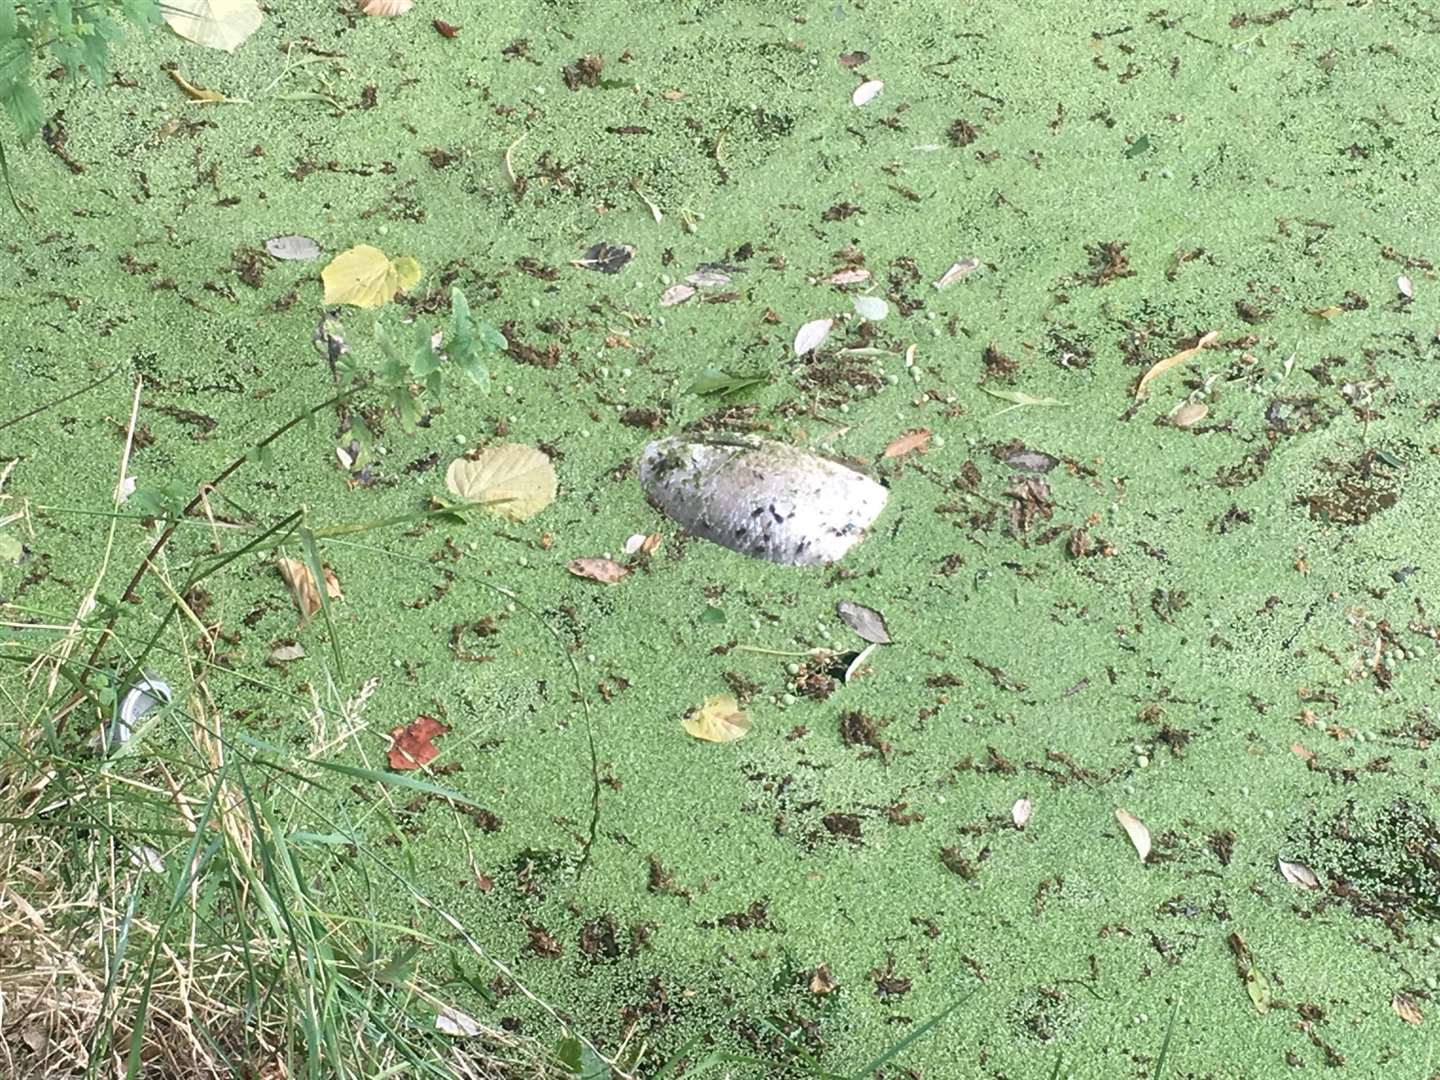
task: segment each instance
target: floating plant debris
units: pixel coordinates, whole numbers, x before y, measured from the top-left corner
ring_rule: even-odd
[[[784,565],[822,565],[836,561],[860,540],[884,507],[888,493],[880,484],[853,470],[782,443],[738,436],[716,436],[692,442],[672,437],[647,444],[639,464],[639,479],[647,494],[664,513],[692,533],[740,553]]]

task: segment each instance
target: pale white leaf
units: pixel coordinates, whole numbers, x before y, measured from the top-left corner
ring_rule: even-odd
[[[845,285],[862,283],[870,279],[872,273],[867,269],[860,267],[851,267],[835,272],[824,280],[831,285]]]
[[[881,321],[888,315],[889,306],[886,300],[877,296],[862,296],[852,296],[852,303],[858,315],[863,319],[873,322]]]
[[[883,89],[884,83],[880,80],[867,80],[858,86],[852,95],[852,104],[857,107],[863,106],[878,96]]]
[[[1413,299],[1414,295],[1414,287],[1410,278],[1406,275],[1401,275],[1397,276],[1396,283],[1397,289],[1401,296],[1407,299]]]
[[[444,1006],[436,1017],[436,1030],[443,1034],[458,1037],[474,1037],[481,1034],[483,1028],[473,1017],[451,1006]]]
[[[709,287],[722,286],[730,283],[732,279],[728,273],[714,268],[701,268],[686,277],[687,282],[698,287]]]
[[[795,337],[794,350],[797,356],[803,356],[817,348],[826,340],[833,326],[833,319],[826,318],[811,321],[801,326]]]
[[[1314,871],[1303,863],[1291,862],[1277,858],[1277,867],[1283,878],[1289,883],[1296,886],[1317,891],[1320,887],[1320,883]]]
[[[361,8],[363,15],[375,17],[394,17],[405,14],[413,7],[413,0],[365,0]]]
[[[293,234],[270,238],[265,241],[265,248],[270,255],[278,260],[291,261],[307,261],[316,259],[323,251],[317,242],[306,236]]]
[[[646,535],[637,533],[629,536],[622,547],[626,555],[632,555],[639,551],[646,540]]]
[[[256,0],[168,0],[161,8],[161,15],[178,36],[200,45],[233,53],[263,22],[263,14]]]
[[[942,290],[967,276],[981,266],[979,260],[973,257],[966,257],[952,264],[950,268],[933,284],[937,290]]]
[[[1033,803],[1027,798],[1020,798],[1013,803],[1011,812],[1012,820],[1017,829],[1024,829],[1033,814]]]
[[[696,294],[696,290],[693,286],[686,284],[675,284],[665,290],[660,299],[660,307],[666,307],[675,306],[684,302]]]
[[[1127,834],[1142,862],[1146,861],[1151,851],[1151,836],[1147,827],[1138,819],[1123,809],[1117,808],[1114,812],[1115,817]]]

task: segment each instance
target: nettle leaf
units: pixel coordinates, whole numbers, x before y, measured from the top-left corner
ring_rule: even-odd
[[[476,325],[472,319],[468,303],[462,291],[457,288],[451,288],[451,312],[450,335],[447,347],[449,357],[475,385],[484,390],[489,390],[491,372],[479,358],[475,333]]]
[[[41,101],[34,89],[28,82],[14,81],[7,86],[0,81],[0,103],[11,118],[18,130],[21,143],[28,142],[39,130],[43,117]]]
[[[723,398],[732,396],[752,387],[766,384],[769,380],[768,373],[737,373],[711,366],[687,388],[687,392],[703,396],[715,394]]]
[[[410,368],[412,374],[418,378],[424,378],[434,373],[438,373],[443,363],[443,357],[433,346],[431,336],[422,323],[416,322],[414,326],[414,343]]]
[[[376,339],[384,358],[379,373],[381,380],[392,386],[403,384],[407,377],[410,366],[393,339],[382,324],[377,323],[375,330]]]

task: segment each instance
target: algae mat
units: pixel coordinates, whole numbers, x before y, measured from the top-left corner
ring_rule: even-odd
[[[445,465],[463,449],[508,441],[541,446],[559,473],[559,499],[532,521],[443,523],[323,548],[345,589],[333,612],[346,660],[341,700],[376,678],[355,736],[328,743],[337,762],[380,767],[392,726],[442,716],[437,778],[485,808],[461,817],[436,798],[397,808],[403,851],[430,897],[603,1050],[646,1048],[641,1074],[687,1042],[783,1058],[777,1027],[834,1071],[854,1070],[962,997],[967,1001],[881,1071],[891,1077],[1150,1076],[1174,1011],[1167,1076],[1430,1076],[1439,954],[1440,827],[1435,821],[1435,497],[1440,488],[1436,186],[1440,15],[1412,3],[1182,4],[1166,9],[1067,3],[422,5],[397,20],[282,5],[233,57],[164,36],[125,46],[103,88],[49,87],[47,137],[9,157],[34,227],[8,226],[0,275],[7,415],[76,389],[113,364],[143,378],[136,481],[189,492],[299,407],[330,393],[330,372],[308,345],[322,303],[316,263],[272,260],[264,240],[299,232],[332,254],[363,242],[418,259],[427,276],[401,305],[344,316],[352,340],[369,344],[374,319],[437,318],[454,284],[509,337],[490,396],[456,394],[411,437],[392,430],[362,476],[338,466],[330,417],[226,482],[218,515],[263,524],[304,505],[316,525],[408,513],[443,492]],[[678,534],[640,494],[633,465],[646,440],[683,431],[756,431],[867,467],[891,493],[871,536],[831,569],[773,567]],[[122,379],[5,431],[6,492],[32,500],[36,530],[0,590],[30,612],[65,610],[96,566],[119,446],[131,400]],[[240,560],[207,598],[227,666],[210,684],[233,732],[302,749],[315,737],[308,712],[238,676],[276,681],[303,698],[335,677],[319,619],[301,630],[270,561]],[[688,738],[685,710],[726,692],[745,706],[753,728],[726,745]],[[544,1034],[551,1023],[504,979],[458,1003],[486,1020]],[[627,537],[660,532],[662,546],[613,586],[567,574],[573,558],[625,555]],[[592,706],[602,793],[598,841],[577,880],[592,787],[583,713],[572,692],[571,659]],[[861,642],[834,614],[840,600],[882,611],[893,639],[842,679]],[[372,784],[316,810],[382,843]],[[723,399],[691,390],[709,368],[763,378]],[[125,522],[114,560],[133,567],[153,533]],[[187,102],[163,66],[239,102]],[[796,357],[797,330],[836,319],[820,347]],[[309,651],[276,674],[263,661],[290,640]],[[196,527],[170,553],[182,562],[212,539]],[[1148,829],[1143,863],[1116,809]],[[168,602],[152,584],[139,617]]]

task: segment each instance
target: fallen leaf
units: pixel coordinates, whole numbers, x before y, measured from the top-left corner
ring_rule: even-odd
[[[601,242],[593,245],[586,250],[579,259],[569,261],[571,266],[611,274],[618,273],[631,259],[637,250],[634,246],[627,244],[612,244]]]
[[[1209,331],[1200,338],[1194,346],[1180,351],[1157,362],[1143,374],[1136,388],[1135,397],[1137,401],[1144,396],[1147,385],[1156,377],[1186,361],[1214,342],[1219,336],[1219,331]]]
[[[729,273],[721,269],[702,266],[685,278],[689,284],[699,287],[716,287],[725,285],[730,283],[732,279]]]
[[[381,250],[369,245],[358,245],[338,255],[323,269],[321,274],[325,287],[324,303],[329,304],[346,304],[363,308],[379,307],[391,300],[396,292],[406,291],[420,280],[422,273],[419,265],[413,258],[403,257],[392,262]]]
[[[640,553],[648,556],[658,549],[663,539],[662,534],[658,533],[648,533],[640,547]]]
[[[1136,850],[1142,863],[1146,861],[1151,851],[1151,838],[1148,828],[1138,819],[1123,809],[1117,808],[1114,812],[1114,816],[1124,829]]]
[[[517,444],[505,444],[487,450],[474,459],[460,457],[450,464],[446,477],[446,486],[452,494],[468,502],[487,502],[495,504],[488,509],[515,522],[527,520],[550,504],[556,496],[557,484],[554,469],[549,457],[537,449]]]
[[[412,8],[414,0],[365,0],[361,7],[362,13],[367,16],[376,17],[396,17],[404,14]]]
[[[854,51],[841,54],[838,58],[838,62],[843,68],[852,69],[866,62],[869,58],[869,54],[863,51]]]
[[[836,606],[838,617],[862,639],[875,644],[888,644],[892,643],[883,615],[874,609],[849,601],[840,601]]]
[[[277,567],[301,615],[301,626],[321,608],[321,602],[314,576],[307,564],[296,560],[282,558],[277,560]],[[344,599],[338,580],[329,567],[323,567],[327,599]]]
[[[920,428],[896,438],[887,445],[881,456],[885,459],[891,459],[900,458],[912,452],[925,452],[932,434],[930,428]]]
[[[1414,1026],[1422,1025],[1423,1017],[1416,1003],[1408,996],[1397,992],[1392,995],[1391,1006],[1396,1015],[1405,1022]]]
[[[250,36],[263,22],[263,14],[256,0],[168,0],[160,9],[163,18],[179,36],[202,46],[232,52]]]
[[[811,993],[820,996],[831,993],[838,987],[838,983],[827,965],[821,964],[815,968],[810,978],[809,987]]]
[[[448,732],[450,728],[426,714],[420,714],[412,723],[395,727],[389,733],[392,743],[387,752],[387,761],[391,769],[398,771],[408,771],[417,769],[434,759],[439,753],[432,740]]]
[[[292,643],[274,648],[268,656],[266,662],[270,666],[277,666],[281,664],[291,662],[305,657],[306,653],[303,647],[297,643]]]
[[[702,706],[687,713],[682,722],[685,731],[696,739],[713,742],[722,743],[738,740],[750,730],[750,721],[733,696],[729,695],[715,695],[706,699]]]
[[[483,1030],[479,1022],[467,1014],[451,1006],[444,1006],[436,1017],[436,1030],[444,1034],[457,1037],[474,1037],[480,1035]]]
[[[1016,408],[1031,406],[1064,406],[1068,403],[1057,399],[1037,397],[1022,391],[1010,390],[998,390],[982,385],[977,388],[992,397],[1012,403],[1010,407],[996,411],[991,417],[997,417]]]
[[[1397,277],[1396,282],[1397,290],[1402,297],[1406,299],[1413,299],[1414,295],[1414,288],[1411,279],[1407,276],[1402,274]]]
[[[1171,413],[1169,419],[1172,426],[1179,428],[1189,428],[1203,419],[1208,415],[1208,405],[1203,402],[1188,401],[1182,404]]]
[[[302,235],[285,235],[265,240],[266,251],[274,258],[286,261],[307,261],[315,259],[323,252],[317,241]]]
[[[867,80],[859,85],[852,94],[852,104],[857,107],[863,106],[880,94],[884,86],[883,80]]]
[[[616,583],[629,572],[628,568],[610,559],[601,557],[582,557],[571,561],[567,566],[568,571],[575,576],[608,584]]]
[[[646,535],[637,533],[628,537],[623,546],[624,552],[628,555],[632,555],[638,552],[647,539]]]
[[[23,559],[25,550],[22,542],[12,534],[0,532],[0,562],[11,564],[18,564]]]
[[[194,101],[212,103],[221,103],[228,100],[224,94],[217,91],[200,87],[189,82],[176,70],[172,68],[167,71],[171,78],[187,97]]]
[[[1307,313],[1318,318],[1329,320],[1343,313],[1344,309],[1338,306],[1332,305],[1326,307],[1315,309],[1307,309]]]
[[[832,274],[824,280],[830,285],[845,285],[862,283],[870,279],[871,274],[868,269],[855,267],[851,267]]]
[[[447,39],[454,38],[461,30],[461,26],[456,26],[437,18],[432,20],[432,25],[437,32]]]
[[[1308,763],[1313,761],[1316,756],[1314,752],[1305,747],[1302,744],[1296,743],[1290,747],[1292,753],[1301,758]]]
[[[889,305],[884,298],[876,296],[852,296],[852,304],[857,314],[866,321],[877,322],[886,318],[889,312]]]
[[[979,260],[973,257],[966,257],[952,264],[950,268],[933,284],[937,290],[943,290],[955,282],[967,276],[980,266]]]
[[[1012,806],[1012,821],[1017,829],[1024,829],[1033,812],[1033,803],[1027,798],[1020,798]]]
[[[687,284],[675,284],[665,290],[660,299],[660,307],[666,307],[675,306],[684,302],[695,295],[697,289]]]
[[[803,356],[817,348],[826,340],[833,326],[833,319],[826,318],[811,321],[802,325],[796,335],[794,342],[794,351],[797,356]]]
[[[1277,868],[1286,881],[1293,885],[1316,891],[1320,888],[1320,883],[1314,872],[1307,866],[1301,863],[1294,863],[1281,859],[1277,859]]]
[[[713,394],[717,394],[723,399],[755,386],[767,384],[770,375],[763,373],[747,373],[724,370],[710,366],[687,388],[687,392],[703,396]]]

